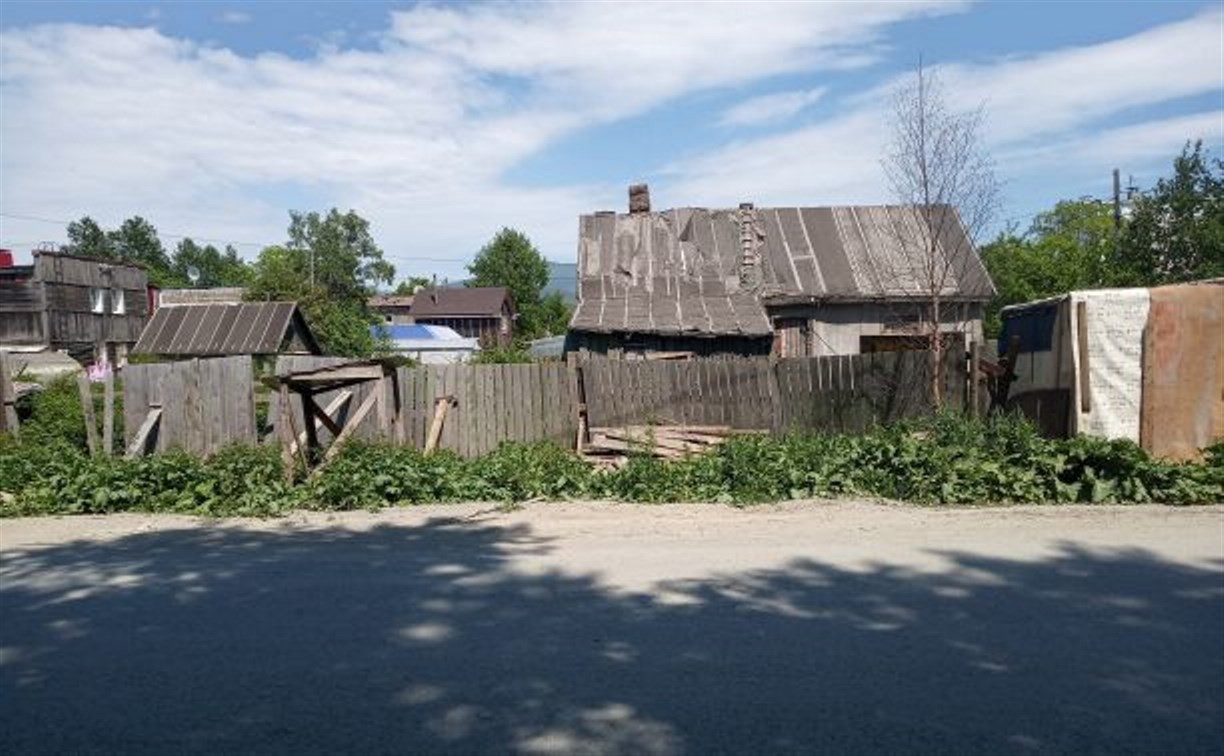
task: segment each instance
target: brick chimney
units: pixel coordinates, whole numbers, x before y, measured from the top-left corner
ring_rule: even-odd
[[[646,213],[650,212],[650,201],[648,184],[635,184],[628,187],[629,203],[629,213]]]

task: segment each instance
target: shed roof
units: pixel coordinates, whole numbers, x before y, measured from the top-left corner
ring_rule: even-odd
[[[319,354],[320,350],[295,302],[246,302],[248,303],[184,305],[158,309],[142,333],[132,353],[178,356],[251,354],[278,354],[288,339],[290,350]]]
[[[862,301],[928,298],[930,294],[923,282],[922,228],[919,208],[908,206],[752,208],[730,209],[683,208],[647,213],[585,215],[580,218],[578,305],[570,327],[580,330],[721,335],[761,335],[771,332],[763,305],[791,301]],[[994,288],[954,209],[937,209],[949,215],[937,242],[939,253],[952,263],[941,293],[944,297],[981,302],[993,296]],[[745,286],[740,276],[746,242],[757,264],[756,282]]]
[[[464,287],[462,288],[435,288],[419,290],[413,298],[410,314],[416,318],[427,317],[500,317],[504,303],[509,302],[512,312],[514,306],[506,287]]]

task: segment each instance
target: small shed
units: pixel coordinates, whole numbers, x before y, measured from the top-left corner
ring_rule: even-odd
[[[1224,435],[1224,281],[1224,279],[1152,288],[1084,290],[1002,309],[1001,353],[1015,338],[1018,352],[1007,403],[1033,419],[1045,434],[1059,436],[1080,433],[1135,441],[1157,457],[1191,459]]]
[[[296,302],[244,302],[246,303],[181,305],[159,308],[137,342],[132,354],[158,355],[170,357],[192,357],[234,355],[321,354],[320,349]]]

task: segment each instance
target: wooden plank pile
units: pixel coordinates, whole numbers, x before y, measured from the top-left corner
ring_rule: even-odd
[[[662,459],[675,459],[708,451],[721,444],[734,434],[761,433],[766,431],[737,429],[724,425],[630,425],[618,427],[594,427],[589,429],[589,439],[581,444],[580,452],[584,459],[597,467],[607,469],[617,469],[627,464],[630,454],[646,454]]]

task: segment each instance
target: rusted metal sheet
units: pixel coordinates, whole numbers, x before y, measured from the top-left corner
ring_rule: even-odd
[[[1143,379],[1140,418],[1140,437],[1142,446],[1155,456],[1180,460],[1199,458],[1203,449],[1224,436],[1224,336],[1224,281],[1198,284],[1160,287],[1150,289],[1150,307],[1143,335]]]
[[[318,348],[296,304],[292,302],[256,302],[235,304],[182,305],[158,309],[140,337],[132,353],[177,356],[232,355],[241,354],[277,354],[287,337],[297,336],[309,352],[318,353]]]

